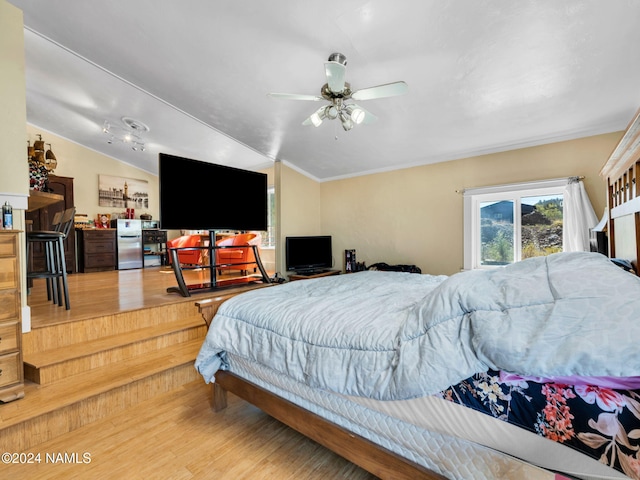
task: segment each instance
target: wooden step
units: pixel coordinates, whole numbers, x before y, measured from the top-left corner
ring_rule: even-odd
[[[202,343],[202,338],[168,346],[162,349],[65,378],[48,385],[28,384],[25,398],[0,406],[0,445],[4,451],[26,451],[34,446],[114,413],[120,412],[149,398],[164,393],[201,378],[193,366],[197,354]]]
[[[195,339],[203,340],[206,333],[206,326],[201,316],[195,315],[184,319],[138,329],[119,334],[106,336],[93,340],[44,351],[24,354],[25,371],[25,378],[39,384],[44,385],[86,371],[137,356],[145,355],[152,351],[177,343]]]
[[[55,324],[33,329],[29,332],[23,335],[23,354],[27,354],[50,350],[75,344],[97,340],[105,336],[123,334],[135,329],[157,326],[186,318],[190,318],[200,315],[194,301],[190,300],[172,304],[105,314],[97,313],[95,317],[81,319],[71,322]]]

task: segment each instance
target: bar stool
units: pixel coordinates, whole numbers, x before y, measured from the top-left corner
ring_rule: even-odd
[[[66,310],[70,310],[64,243],[73,225],[75,214],[75,206],[55,215],[52,224],[52,230],[26,232],[27,244],[27,259],[31,246],[35,243],[43,243],[45,254],[45,271],[27,271],[27,279],[40,278],[45,278],[47,282],[47,298],[62,307],[62,296],[64,292]],[[62,280],[62,289],[59,281]]]

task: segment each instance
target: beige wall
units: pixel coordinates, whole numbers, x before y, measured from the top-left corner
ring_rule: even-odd
[[[31,125],[27,125],[27,138],[32,142],[37,139],[37,134],[41,134],[44,141],[50,143],[58,162],[55,175],[74,178],[74,199],[77,212],[87,214],[91,220],[99,213],[111,213],[124,212],[124,209],[117,209],[109,207],[100,207],[98,201],[98,178],[100,174],[148,181],[149,193],[149,210],[136,211],[136,217],[143,213],[150,213],[154,219],[158,218],[159,199],[158,182],[157,176],[110,157],[101,154]]]
[[[463,264],[463,196],[455,191],[467,188],[583,175],[585,185],[597,215],[602,216],[606,203],[606,187],[599,175],[599,171],[621,137],[621,132],[574,140],[384,173],[321,183],[321,233],[332,235],[336,268],[344,268],[344,249],[357,249],[357,261],[365,261],[367,265],[377,262],[416,264],[426,273],[451,275],[460,270]]]
[[[26,91],[23,20],[22,11],[9,4],[4,0],[0,0],[0,205],[8,201],[13,207],[13,229],[25,231],[24,212],[27,206],[29,183],[25,133],[26,117]],[[21,292],[27,292],[26,284],[25,241],[23,232],[20,236],[21,280]],[[30,331],[30,311],[26,301],[26,295],[21,295],[22,323],[23,331]]]
[[[321,226],[321,209],[320,198],[321,184],[303,175],[281,162],[275,162],[276,212],[277,223],[276,236],[278,243],[276,250],[276,271],[286,278],[284,250],[286,236],[309,235],[317,235],[322,233]]]
[[[4,0],[0,0],[0,194],[2,202],[9,200],[16,208],[21,200],[26,208],[26,198],[28,194],[28,166],[27,162],[25,129],[26,121],[26,91],[23,22],[22,11],[9,4]],[[20,216],[17,211],[16,218]]]

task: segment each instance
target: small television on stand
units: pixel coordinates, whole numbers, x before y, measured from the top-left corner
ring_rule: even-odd
[[[287,271],[292,271],[299,275],[313,275],[329,271],[333,266],[333,261],[331,236],[298,236],[286,237],[285,242],[285,261]]]

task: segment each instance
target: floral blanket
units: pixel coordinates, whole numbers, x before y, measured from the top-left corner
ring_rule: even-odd
[[[521,427],[553,441],[567,445],[588,455],[634,479],[640,479],[640,390],[622,390],[590,385],[567,385],[559,383],[538,383],[526,380],[503,382],[499,372],[491,370],[485,373],[479,373],[437,394],[447,400],[464,405]]]

